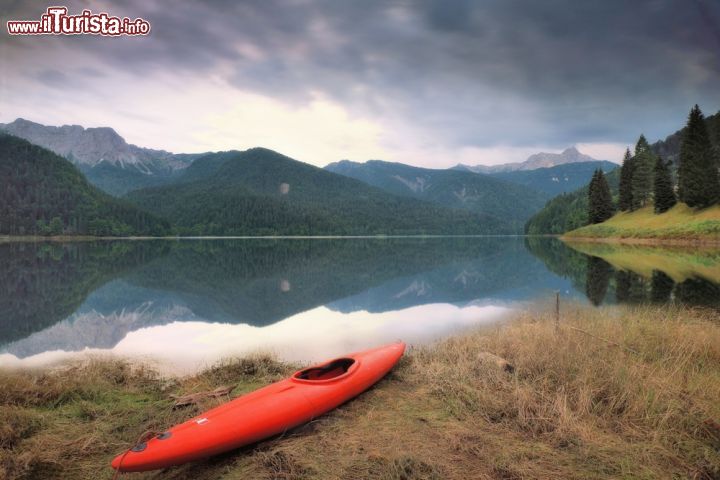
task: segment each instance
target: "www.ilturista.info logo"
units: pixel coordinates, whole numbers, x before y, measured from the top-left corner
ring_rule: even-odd
[[[96,14],[87,9],[78,15],[68,15],[68,7],[58,6],[49,7],[39,21],[21,20],[7,21],[7,27],[9,35],[74,35],[85,34],[109,36],[136,35],[148,35],[151,27],[149,22],[141,18],[134,19],[114,17],[104,12]]]

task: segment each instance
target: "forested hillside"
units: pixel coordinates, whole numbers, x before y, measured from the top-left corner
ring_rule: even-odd
[[[131,235],[167,235],[170,231],[169,223],[100,191],[89,183],[69,161],[45,149],[13,136],[0,133],[0,184],[4,186],[0,194],[0,234],[21,235],[46,235],[77,234],[122,236]]]
[[[520,232],[525,221],[546,202],[548,195],[527,187],[485,175],[463,170],[442,170],[421,168],[398,163],[374,160],[363,163],[347,161],[337,162],[324,167],[329,171],[362,181],[368,184],[382,189],[390,193],[424,200],[443,207],[468,210],[474,212],[494,215],[514,225],[516,234]]]
[[[131,192],[127,197],[130,201],[172,221],[181,234],[200,235],[242,235],[411,234],[457,234],[508,233],[513,230],[508,224],[492,216],[445,208],[416,200],[393,195],[363,183],[292,159],[270,150],[256,148],[241,152],[227,152],[207,155],[197,160],[186,174],[185,180],[174,185]]]
[[[553,196],[571,192],[583,187],[588,183],[596,169],[600,169],[608,173],[619,165],[606,161],[594,161],[592,162],[580,162],[530,170],[521,170],[491,174],[491,176],[517,184],[525,186],[536,191],[542,192]]]
[[[559,195],[548,202],[544,208],[533,216],[526,224],[525,233],[530,235],[549,234],[560,234],[573,229],[578,228],[588,223],[588,187],[586,186],[573,192]],[[617,168],[606,175],[613,197],[618,194],[620,168]]]

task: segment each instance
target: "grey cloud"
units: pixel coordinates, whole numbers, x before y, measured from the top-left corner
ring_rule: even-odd
[[[540,143],[561,146],[574,142],[619,141],[634,137],[642,130],[653,139],[675,129],[696,101],[709,112],[720,107],[720,4],[711,0],[622,0],[588,1],[566,0],[456,0],[380,1],[376,0],[214,1],[170,2],[131,0],[112,3],[111,12],[150,19],[153,29],[149,38],[115,39],[79,37],[46,39],[49,45],[62,43],[95,56],[104,68],[135,68],[145,76],[159,70],[209,74],[222,65],[233,85],[296,103],[306,102],[317,91],[356,110],[422,128],[448,146],[529,145]],[[44,6],[15,2],[5,14],[38,16]],[[13,54],[27,40],[1,38]],[[17,61],[33,61],[25,50]],[[33,50],[39,57],[51,49]],[[86,5],[71,4],[71,12]]]
[[[47,86],[54,88],[62,88],[69,83],[68,76],[62,72],[54,69],[45,69],[36,73],[35,77],[38,81]]]

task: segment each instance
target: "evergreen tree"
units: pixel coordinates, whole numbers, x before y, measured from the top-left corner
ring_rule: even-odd
[[[591,224],[600,223],[610,218],[614,213],[614,207],[612,201],[612,197],[609,186],[602,170],[598,169],[594,173],[589,186],[588,193],[588,219]]]
[[[594,220],[597,218],[597,207],[596,203],[598,198],[598,184],[597,186],[598,180],[597,170],[595,170],[588,186],[588,207],[587,211],[588,223],[590,224],[599,223]]]
[[[619,210],[624,211],[632,210],[633,203],[632,200],[632,188],[633,166],[633,159],[628,147],[625,153],[620,173],[619,194]]]
[[[652,199],[654,157],[649,145],[643,134],[639,138],[635,148],[635,155],[633,161],[632,188],[632,210],[644,207]]]
[[[711,141],[714,147],[715,153],[715,159],[718,169],[720,169],[720,112],[706,119],[706,122],[709,126]]]
[[[676,204],[676,199],[673,187],[673,184],[669,166],[672,162],[665,162],[662,158],[657,156],[654,172],[654,209],[655,213],[664,213]]]
[[[607,180],[603,172],[600,168],[598,171],[598,182],[600,197],[600,214],[603,222],[611,217],[615,214],[615,208],[613,201],[612,194]]]
[[[704,117],[698,106],[695,105],[689,115],[687,126],[684,133],[680,153],[680,160],[678,170],[678,181],[679,199],[691,207],[703,208],[718,202],[720,194],[720,182],[717,163]]]

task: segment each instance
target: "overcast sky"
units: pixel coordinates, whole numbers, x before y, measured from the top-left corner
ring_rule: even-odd
[[[458,163],[491,164],[522,160],[537,151],[558,151],[572,145],[597,158],[620,161],[623,149],[642,133],[653,141],[677,130],[695,102],[709,115],[720,109],[720,0],[407,0],[385,1],[363,0],[246,0],[165,2],[149,0],[48,2],[0,0],[0,123],[23,118],[50,125],[113,126],[130,144],[179,152],[195,152],[264,146],[318,166],[344,158],[361,161],[376,158],[442,168]],[[153,28],[148,37],[38,36],[8,36],[6,20],[38,19],[47,6],[66,3],[72,15],[83,9],[148,20]]]

